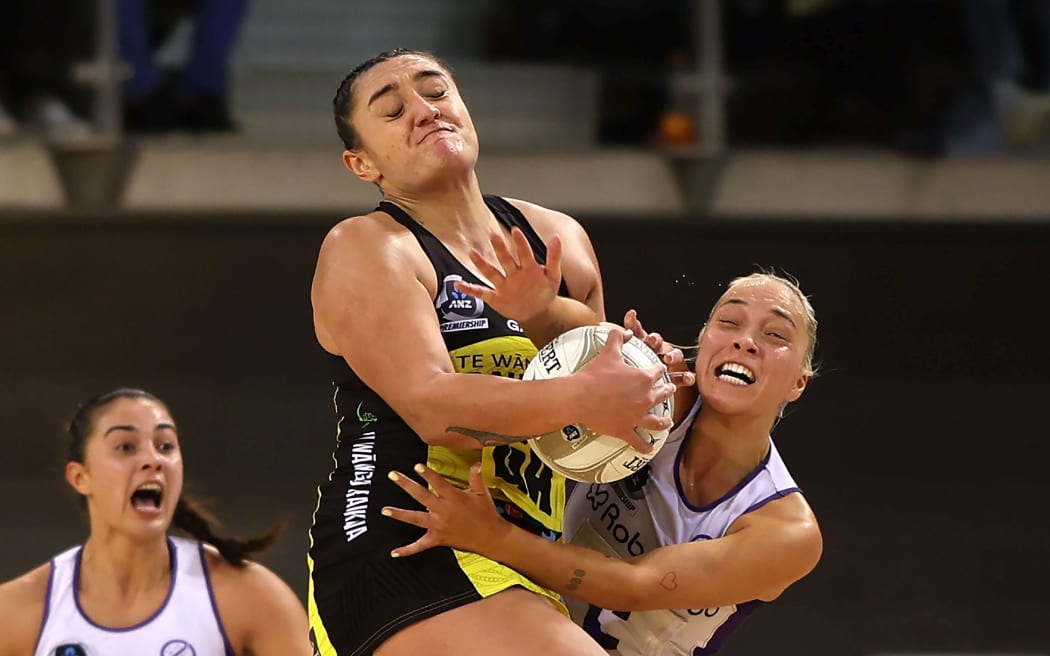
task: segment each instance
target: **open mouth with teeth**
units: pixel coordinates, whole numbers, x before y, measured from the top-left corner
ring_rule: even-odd
[[[715,376],[720,380],[731,384],[740,385],[752,385],[755,381],[755,376],[752,370],[740,364],[729,362],[716,367],[715,372]]]
[[[142,511],[155,511],[160,509],[163,498],[163,487],[156,483],[147,483],[138,487],[133,493],[131,497],[131,504],[134,509]]]

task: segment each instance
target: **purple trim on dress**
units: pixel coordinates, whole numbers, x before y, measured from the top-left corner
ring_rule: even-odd
[[[753,480],[768,466],[772,453],[772,448],[770,448],[760,464],[741,481],[722,497],[708,504],[701,506],[696,506],[689,502],[684,492],[681,480],[680,467],[685,447],[692,434],[687,434],[681,445],[675,460],[673,473],[678,495],[681,501],[693,512],[706,512],[713,509],[736,494]]]
[[[39,648],[40,644],[49,615],[51,598],[54,579],[56,566],[54,557],[50,561],[50,567],[44,602],[44,608],[40,626],[34,648],[34,654]]]
[[[801,489],[797,487],[791,487],[783,490],[779,490],[773,494],[756,502],[743,511],[742,515],[749,513],[760,508],[770,502],[784,497],[794,493],[801,493]]]
[[[698,398],[690,412],[687,416],[688,421],[685,427],[684,433],[675,456],[673,468],[673,475],[677,492],[680,499],[686,506],[693,510],[697,509],[686,500],[681,481],[680,468],[682,458],[686,447],[691,437],[691,432],[693,425],[698,417],[702,400]]]
[[[160,608],[148,618],[141,622],[132,626],[119,628],[103,626],[95,622],[84,612],[79,599],[79,583],[80,567],[82,558],[83,546],[80,547],[75,556],[75,565],[73,581],[73,596],[76,608],[83,619],[93,627],[106,632],[119,633],[133,631],[146,626],[158,617],[166,608],[173,595],[177,577],[177,555],[175,546],[169,536],[166,540],[169,553],[169,564],[171,575],[171,580],[167,594]]]
[[[236,656],[224,627],[218,608],[217,602],[213,592],[210,574],[203,542],[198,544],[199,553],[201,564],[212,609],[221,635],[223,640],[226,656]]]
[[[693,656],[708,656],[720,650],[730,635],[743,624],[746,619],[764,602],[760,600],[754,600],[738,605],[735,612],[715,631],[705,646],[696,648],[693,652]]]

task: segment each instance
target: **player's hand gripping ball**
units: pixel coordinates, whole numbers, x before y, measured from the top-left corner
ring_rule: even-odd
[[[639,452],[618,438],[596,433],[583,424],[577,423],[533,438],[528,441],[533,452],[550,468],[568,478],[582,482],[606,483],[622,479],[642,469],[659,452],[669,433],[668,429],[656,432],[641,428],[635,429],[641,437],[652,443],[652,451],[646,454]],[[566,376],[580,369],[599,353],[605,345],[611,325],[603,324],[576,328],[563,333],[542,348],[528,366],[524,374],[524,380],[540,380]],[[624,343],[622,351],[625,363],[643,369],[661,362],[659,356],[636,336]],[[673,396],[668,399],[650,409],[650,413],[662,417],[673,417]],[[666,372],[660,382],[671,383]]]

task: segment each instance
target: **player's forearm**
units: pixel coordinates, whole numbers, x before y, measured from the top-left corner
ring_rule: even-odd
[[[644,603],[639,593],[638,568],[629,562],[605,555],[595,550],[561,542],[553,542],[515,527],[483,547],[482,555],[502,563],[522,573],[535,582],[566,596],[613,610],[639,610]]]
[[[529,338],[537,347],[541,348],[559,335],[573,328],[589,325],[594,325],[604,320],[604,314],[597,312],[584,303],[572,298],[557,296],[544,311],[528,320],[524,321],[521,326]]]
[[[497,376],[454,374],[440,375],[429,384],[425,393],[407,403],[406,411],[401,415],[427,443],[456,448],[472,448],[517,442],[560,428],[577,420],[580,398],[585,392],[582,381],[573,376],[539,381],[522,381]]]

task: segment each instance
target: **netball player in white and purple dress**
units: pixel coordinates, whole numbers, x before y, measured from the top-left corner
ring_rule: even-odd
[[[130,654],[149,656],[310,656],[306,612],[292,591],[271,571],[245,558],[269,545],[276,533],[252,541],[215,537],[204,514],[182,495],[183,469],[176,429],[166,405],[142,390],[122,389],[97,396],[80,407],[70,424],[66,479],[86,504],[91,532],[85,544],[68,550],[21,577],[0,586],[0,656],[103,656]],[[172,525],[194,537],[190,540],[167,534]]]
[[[566,596],[574,618],[609,652],[623,656],[704,655],[716,652],[749,613],[776,598],[815,567],[823,548],[817,521],[773,444],[769,433],[786,405],[800,398],[812,375],[817,320],[809,302],[793,281],[763,273],[734,280],[717,302],[699,336],[694,386],[681,391],[676,427],[645,473],[613,484],[580,484],[574,489],[566,510],[566,544],[540,540],[500,520],[475,476],[469,491],[458,490],[421,468],[434,493],[402,475],[393,476],[401,487],[429,508],[429,513],[387,509],[385,514],[429,530],[419,541],[396,551],[404,557],[438,544],[478,552],[512,567]],[[658,335],[649,335],[647,342],[670,355]],[[644,335],[632,312],[625,323]]]

